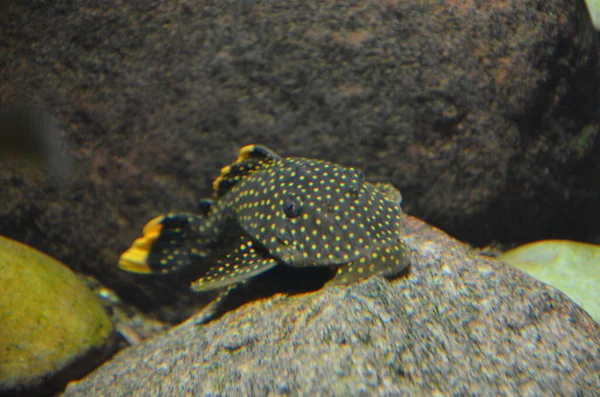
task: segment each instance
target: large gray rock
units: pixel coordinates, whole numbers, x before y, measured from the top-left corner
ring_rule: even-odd
[[[287,155],[303,155],[361,167],[369,179],[391,182],[402,189],[407,210],[470,242],[485,243],[491,238],[510,241],[540,239],[549,234],[575,238],[599,231],[600,219],[598,172],[599,145],[592,145],[599,131],[599,88],[598,47],[583,0],[532,0],[513,2],[389,1],[353,0],[326,2],[320,0],[203,2],[156,0],[128,2],[83,0],[13,1],[0,15],[0,104],[38,103],[62,123],[80,176],[70,188],[46,190],[38,182],[0,173],[0,198],[0,232],[29,243],[99,276],[129,294],[135,279],[115,272],[118,255],[138,235],[143,224],[157,213],[169,210],[193,210],[199,197],[210,194],[210,182],[244,143],[263,143]]]
[[[125,350],[80,382],[67,388],[64,397],[152,395],[241,396],[286,395],[292,396],[509,395],[533,396],[550,395],[597,396],[600,391],[600,327],[581,309],[562,293],[503,263],[471,253],[465,245],[413,217],[407,220],[407,242],[415,249],[413,265],[407,274],[391,282],[378,278],[346,288],[327,288],[311,293],[287,297],[280,295],[248,304],[206,325],[197,325],[192,320],[138,346]]]

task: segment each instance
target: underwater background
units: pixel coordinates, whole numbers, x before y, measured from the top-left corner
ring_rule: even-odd
[[[554,239],[600,244],[600,73],[598,36],[584,0],[476,1],[168,1],[30,1],[0,2],[0,234],[60,260],[99,295],[118,331],[102,333],[107,352],[141,340],[187,318],[215,296],[189,292],[189,275],[141,276],[121,271],[116,264],[150,219],[168,212],[199,212],[198,201],[213,196],[212,184],[222,167],[234,161],[240,148],[252,143],[266,145],[282,155],[314,158],[361,169],[369,182],[391,183],[402,192],[402,211],[492,255],[527,242]],[[278,292],[296,288],[311,291],[320,288],[330,275],[323,271],[317,278],[301,273],[280,284]],[[576,273],[597,278],[598,261],[591,264]],[[21,246],[9,244],[6,253],[20,252]],[[29,291],[32,275],[20,275]],[[242,302],[257,294],[268,296],[274,292],[267,287]],[[596,3],[589,1],[592,16],[597,15]]]

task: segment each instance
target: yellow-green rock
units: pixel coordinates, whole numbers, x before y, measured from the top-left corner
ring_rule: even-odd
[[[600,0],[586,0],[586,4],[587,4],[590,15],[595,28],[600,30]]]
[[[0,396],[5,392],[25,391],[45,386],[47,382],[57,386],[52,377],[58,373],[64,377],[64,371],[90,352],[102,350],[112,332],[112,325],[103,308],[93,293],[66,266],[54,259],[32,248],[18,242],[0,236]]]
[[[553,286],[566,294],[588,312],[596,322],[600,322],[600,245],[590,244],[564,240],[545,240],[520,246],[501,255],[500,259],[544,282]]]

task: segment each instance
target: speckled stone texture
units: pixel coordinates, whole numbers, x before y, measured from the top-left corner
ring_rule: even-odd
[[[408,218],[406,241],[414,250],[414,262],[408,273],[390,282],[377,278],[346,288],[327,288],[316,292],[288,297],[280,295],[247,304],[206,325],[197,325],[192,320],[136,347],[124,351],[83,380],[67,388],[64,397],[89,396],[114,397],[136,395],[253,396],[276,395],[299,396],[369,396],[466,395],[523,396],[562,395],[597,396],[600,390],[600,326],[562,293],[503,263],[471,253],[466,246],[415,218]]]
[[[0,182],[9,189],[0,189],[0,232],[44,250],[79,270],[91,272],[129,297],[145,281],[116,272],[117,257],[139,233],[145,222],[162,211],[194,211],[198,199],[211,194],[210,183],[243,144],[262,143],[285,155],[313,157],[363,169],[369,180],[391,182],[402,190],[408,212],[421,217],[460,238],[486,244],[490,239],[514,241],[552,236],[578,239],[600,230],[598,143],[599,91],[598,47],[583,0],[475,1],[368,1],[276,0],[158,1],[31,0],[7,2],[0,11],[0,105],[35,103],[57,118],[71,147],[78,176],[69,188],[45,189],[36,181],[5,176]],[[146,295],[138,301],[152,302]]]

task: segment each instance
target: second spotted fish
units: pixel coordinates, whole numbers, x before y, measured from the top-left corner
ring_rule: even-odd
[[[402,239],[401,193],[389,184],[372,184],[366,181],[361,171],[320,160],[290,157],[284,158],[264,146],[250,145],[241,148],[237,161],[221,170],[221,175],[214,181],[215,199],[201,201],[199,214],[183,213],[171,213],[156,217],[144,227],[143,234],[120,258],[119,265],[124,270],[141,273],[163,273],[190,266],[196,266],[201,277],[191,285],[193,290],[206,291],[237,284],[279,265],[298,267],[337,266],[337,274],[329,284],[347,284],[360,281],[374,275],[391,275],[401,272],[409,265],[409,251]]]

